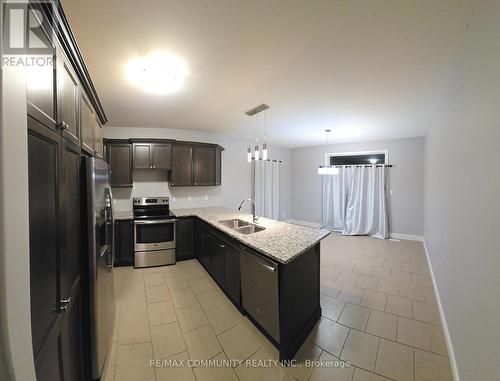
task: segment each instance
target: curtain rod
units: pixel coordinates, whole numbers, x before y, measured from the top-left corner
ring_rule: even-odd
[[[265,161],[273,162],[277,162],[281,163],[284,161],[280,160],[274,160],[268,159]],[[263,160],[264,159],[260,158],[256,160],[263,161]],[[256,159],[252,157],[252,161],[253,160],[255,161]]]
[[[341,168],[360,167],[385,167],[390,168],[394,166],[392,165],[378,165],[370,164],[367,164],[363,165],[340,165],[324,166],[320,166],[320,168],[329,168],[327,167],[336,168]]]

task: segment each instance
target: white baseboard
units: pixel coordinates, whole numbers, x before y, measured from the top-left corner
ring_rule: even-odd
[[[427,247],[426,242],[424,237],[423,243],[427,261],[430,272],[438,308],[442,327],[448,352],[451,367],[454,381],[460,381],[459,373],[451,340],[447,324],[442,305],[439,294],[438,288],[436,282]]]
[[[424,236],[406,234],[400,233],[395,233],[391,232],[390,234],[390,238],[392,239],[407,240],[423,242],[424,240]]]
[[[285,222],[298,225],[315,228],[319,228],[321,225],[320,223],[316,223],[307,221],[304,221],[292,219],[287,219],[289,220],[283,221]]]

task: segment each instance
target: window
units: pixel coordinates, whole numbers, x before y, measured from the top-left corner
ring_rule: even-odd
[[[349,152],[339,153],[330,153],[326,154],[326,165],[333,166],[339,165],[340,166],[344,165],[383,164],[388,164],[388,150],[379,150],[377,151]]]

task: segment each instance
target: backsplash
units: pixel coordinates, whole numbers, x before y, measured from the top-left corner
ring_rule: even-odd
[[[133,188],[113,188],[114,206],[117,211],[132,211],[132,199],[135,197],[145,197],[166,196],[170,197],[170,204],[171,208],[197,207],[221,205],[236,209],[237,205],[226,205],[222,197],[222,192],[221,187],[216,186],[192,187],[170,187],[170,185],[166,180],[167,173],[165,171],[151,170],[134,170],[134,184]]]

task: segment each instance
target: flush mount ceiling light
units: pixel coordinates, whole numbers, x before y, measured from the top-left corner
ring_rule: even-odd
[[[149,55],[132,59],[126,66],[126,76],[130,83],[148,93],[159,94],[168,94],[179,90],[183,86],[188,73],[186,62],[182,59],[170,53],[164,52],[154,52]]]

